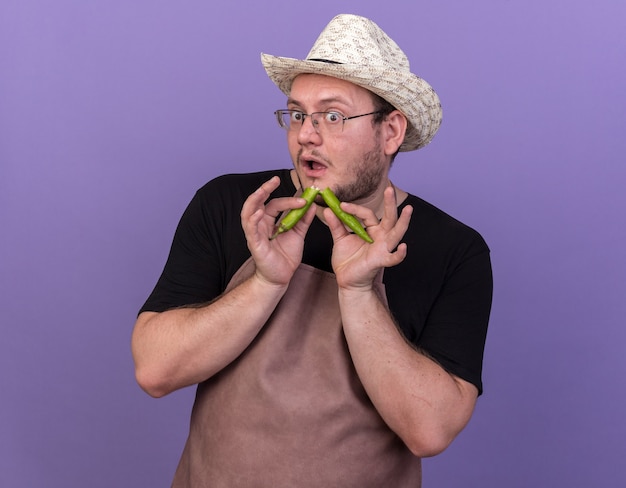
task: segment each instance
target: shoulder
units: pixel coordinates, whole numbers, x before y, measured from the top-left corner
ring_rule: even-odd
[[[240,210],[243,203],[250,195],[266,181],[275,176],[280,176],[281,184],[278,189],[274,192],[274,196],[291,195],[295,190],[293,186],[288,168],[258,172],[225,174],[216,177],[206,183],[196,191],[188,207],[187,212],[193,212],[205,215],[213,215],[225,212],[230,213],[232,209]]]
[[[427,242],[440,249],[453,247],[462,248],[471,253],[488,252],[489,248],[481,235],[478,231],[430,203],[410,193],[401,206],[411,205],[414,209],[407,238],[418,240],[423,243]]]
[[[253,192],[262,184],[274,176],[279,176],[281,180],[281,188],[291,183],[290,174],[288,169],[278,169],[265,171],[246,173],[234,173],[221,175],[211,180],[201,187],[197,193],[202,196],[221,194],[243,194],[247,197]]]

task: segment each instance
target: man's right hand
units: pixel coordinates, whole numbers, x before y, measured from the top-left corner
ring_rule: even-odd
[[[267,283],[283,287],[287,286],[301,261],[304,245],[304,238],[315,215],[316,208],[314,203],[303,218],[290,231],[282,233],[272,240],[269,239],[273,232],[277,216],[284,211],[305,206],[305,199],[297,197],[286,197],[273,199],[266,203],[271,194],[280,184],[279,176],[274,176],[247,198],[242,208],[241,215],[241,220],[248,247],[255,262],[256,268],[256,276]]]

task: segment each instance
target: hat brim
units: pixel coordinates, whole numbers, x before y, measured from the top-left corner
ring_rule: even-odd
[[[442,111],[439,98],[433,89],[426,81],[410,72],[394,69],[387,66],[382,67],[332,63],[322,61],[304,60],[261,54],[262,63],[269,77],[284,94],[289,95],[293,81],[299,74],[317,74],[329,76],[348,81],[364,88],[382,97],[405,115],[408,122],[407,130],[400,151],[409,151],[421,148],[430,142],[441,125]]]

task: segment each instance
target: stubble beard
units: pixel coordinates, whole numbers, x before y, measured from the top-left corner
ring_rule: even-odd
[[[385,161],[381,160],[382,153],[380,143],[377,143],[373,149],[364,154],[363,159],[356,164],[351,169],[352,181],[346,184],[338,186],[335,190],[336,195],[340,201],[351,202],[364,200],[372,196],[377,191],[384,176],[386,168]]]

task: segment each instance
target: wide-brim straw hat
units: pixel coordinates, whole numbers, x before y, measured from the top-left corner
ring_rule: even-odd
[[[440,126],[442,118],[442,111],[439,98],[431,86],[424,80],[411,72],[408,58],[396,43],[374,22],[364,17],[348,14],[342,14],[333,18],[319,36],[305,60],[261,54],[262,63],[269,77],[284,94],[289,95],[293,81],[299,74],[320,74],[345,80],[367,89],[385,99],[406,116],[408,124],[404,140],[399,149],[401,151],[410,151],[423,147],[431,141]]]

